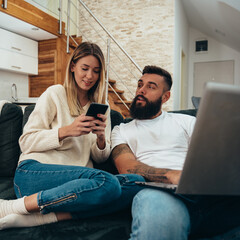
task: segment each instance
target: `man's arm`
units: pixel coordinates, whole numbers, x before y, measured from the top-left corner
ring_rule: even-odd
[[[142,176],[146,179],[150,181],[160,182],[167,183],[178,184],[180,178],[181,172],[182,171],[176,170],[166,169],[156,168],[152,167],[138,161],[137,161],[135,156],[127,144],[120,144],[115,147],[112,151],[112,158],[119,173],[122,174],[137,174]]]

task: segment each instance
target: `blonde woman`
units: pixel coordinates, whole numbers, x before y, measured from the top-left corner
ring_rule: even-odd
[[[103,171],[94,169],[92,161],[101,162],[106,161],[110,154],[110,135],[111,127],[109,110],[106,115],[98,115],[100,120],[85,115],[91,102],[105,103],[105,66],[103,53],[97,45],[89,42],[83,42],[76,48],[71,57],[67,69],[64,85],[54,85],[49,87],[40,97],[24,128],[23,133],[19,141],[22,153],[19,160],[19,164],[15,174],[14,184],[17,200],[0,200],[0,229],[15,227],[22,227],[35,226],[84,216],[97,214],[96,210],[118,198],[121,194],[121,187],[117,177]]]

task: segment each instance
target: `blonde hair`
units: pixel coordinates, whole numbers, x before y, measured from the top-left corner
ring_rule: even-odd
[[[76,64],[78,60],[84,57],[91,55],[97,58],[99,62],[100,66],[100,72],[98,81],[95,84],[88,92],[88,97],[91,102],[103,103],[107,102],[106,101],[105,72],[105,63],[104,56],[99,46],[93,43],[87,42],[82,42],[74,51],[71,56],[68,63],[66,71],[66,75],[65,80],[63,85],[66,91],[67,99],[71,115],[76,116],[80,115],[82,111],[82,107],[78,99],[77,93],[78,86],[74,78],[74,74],[71,70],[71,65],[72,63]]]

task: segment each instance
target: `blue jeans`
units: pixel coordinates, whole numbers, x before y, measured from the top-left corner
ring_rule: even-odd
[[[70,212],[74,218],[82,218],[114,212],[126,207],[130,204],[134,196],[141,188],[137,187],[134,182],[143,180],[142,177],[134,174],[120,175],[115,176],[109,173],[96,169],[77,166],[46,164],[39,163],[38,161],[32,160],[26,160],[21,162],[15,172],[14,185],[16,195],[18,198],[38,193],[37,198],[38,204],[43,214],[51,212]]]
[[[164,191],[146,188],[138,193],[137,193],[133,200],[132,207],[132,214],[133,218],[132,227],[131,240],[143,240],[147,239],[156,240],[170,239],[177,240],[188,239],[188,237],[200,238],[205,237],[214,237],[214,239],[224,239],[229,233],[229,239],[239,239],[239,231],[235,234],[227,231],[240,226],[240,196],[197,196],[199,195],[191,196],[175,195]]]
[[[187,207],[185,205],[181,200],[166,192],[153,189],[147,188],[137,193],[133,200],[132,207],[132,215],[133,219],[132,226],[132,232],[130,238],[132,240],[144,240],[148,239],[155,240],[179,240],[188,239],[188,235],[190,230],[190,218]]]

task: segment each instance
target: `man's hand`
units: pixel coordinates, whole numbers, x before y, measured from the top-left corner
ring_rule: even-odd
[[[141,175],[142,176],[146,179],[150,181],[167,183],[178,184],[181,175],[181,171],[168,169],[155,168],[147,165],[138,161],[137,161],[135,156],[127,144],[121,144],[117,146],[112,150],[112,157],[116,167],[118,170],[120,174],[126,174],[128,173]]]
[[[182,171],[178,170],[170,170],[166,173],[167,179],[173,184],[178,184],[181,176]]]

